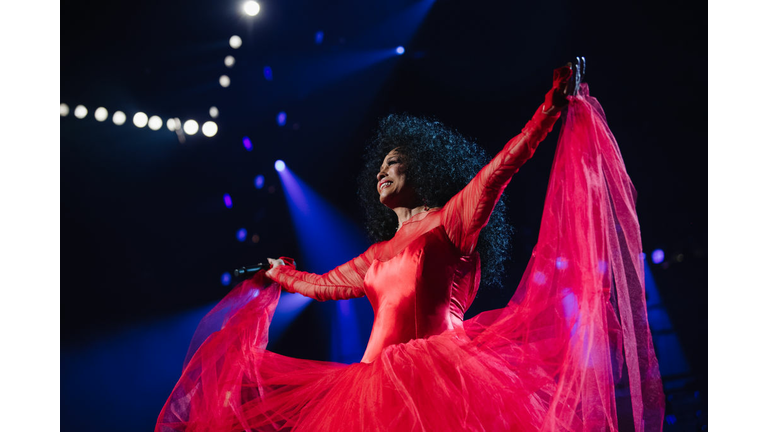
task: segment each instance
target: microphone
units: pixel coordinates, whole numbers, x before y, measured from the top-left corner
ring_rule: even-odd
[[[246,266],[239,268],[234,269],[234,278],[248,277],[252,276],[261,270],[267,270],[271,267],[269,263],[260,263],[252,265]]]

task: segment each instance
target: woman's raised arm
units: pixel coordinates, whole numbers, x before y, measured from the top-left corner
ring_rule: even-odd
[[[565,92],[571,73],[569,66],[554,70],[553,87],[547,94],[544,102],[523,129],[521,133],[509,141],[501,152],[496,155],[460,192],[448,201],[442,212],[443,224],[450,239],[464,254],[469,255],[474,251],[481,229],[487,224],[491,214],[503,191],[512,177],[527,160],[531,158],[538,145],[552,129],[562,110],[568,103]]]

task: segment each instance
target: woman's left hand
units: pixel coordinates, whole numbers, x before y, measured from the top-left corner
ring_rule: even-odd
[[[544,112],[549,115],[552,115],[560,111],[568,105],[567,90],[569,80],[573,72],[571,68],[571,64],[570,62],[564,66],[554,70],[553,77],[553,86],[545,97]]]

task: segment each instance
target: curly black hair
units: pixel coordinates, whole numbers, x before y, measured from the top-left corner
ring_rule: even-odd
[[[438,121],[404,114],[392,114],[380,120],[379,125],[365,152],[365,166],[358,179],[358,194],[366,213],[366,229],[373,242],[391,239],[397,230],[398,220],[395,213],[380,203],[377,190],[373,185],[383,160],[390,151],[396,148],[406,161],[406,174],[409,183],[413,185],[418,196],[430,207],[442,207],[470,181],[491,159],[486,152],[476,144]],[[505,223],[506,207],[503,197],[497,204],[487,225],[481,232],[476,249],[480,255],[483,286],[501,286],[505,262],[510,248],[512,227]]]

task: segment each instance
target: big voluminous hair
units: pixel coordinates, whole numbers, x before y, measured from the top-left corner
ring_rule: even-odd
[[[438,121],[404,114],[392,114],[380,120],[378,127],[365,152],[365,166],[359,177],[358,193],[366,214],[366,229],[372,240],[378,242],[391,239],[396,232],[398,223],[396,213],[380,203],[376,183],[376,176],[385,157],[391,150],[397,148],[405,163],[407,181],[428,207],[442,207],[468,183],[491,160],[486,152],[475,143]],[[506,206],[503,195],[491,216],[488,224],[481,232],[476,249],[481,257],[482,286],[501,285],[504,272],[504,262],[508,256],[512,227],[505,223]]]

